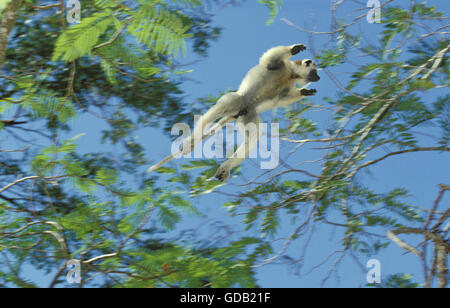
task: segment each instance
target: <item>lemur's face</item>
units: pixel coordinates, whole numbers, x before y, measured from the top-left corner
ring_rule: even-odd
[[[305,59],[303,60],[298,60],[293,62],[297,65],[295,65],[295,74],[299,76],[298,78],[301,79],[307,83],[310,82],[316,82],[320,80],[320,78],[317,72],[317,67],[315,63],[311,60],[309,59]]]

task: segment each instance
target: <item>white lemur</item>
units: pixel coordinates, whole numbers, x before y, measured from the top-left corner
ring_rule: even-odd
[[[311,96],[316,93],[316,89],[297,89],[296,84],[303,86],[311,82],[316,82],[321,78],[318,76],[316,64],[310,59],[291,61],[291,57],[306,49],[302,43],[290,46],[280,46],[272,48],[265,52],[260,59],[258,64],[249,71],[243,80],[237,92],[230,92],[222,96],[215,105],[199,119],[192,135],[183,142],[183,150],[166,158],[156,165],[150,168],[149,172],[157,169],[177,155],[190,153],[198,143],[222,127],[227,123],[236,120],[242,134],[244,141],[233,155],[219,167],[215,177],[224,182],[229,178],[231,170],[241,164],[257,144],[261,136],[260,125],[261,119],[259,114],[267,110],[290,105],[305,96]],[[252,122],[257,131],[251,134],[244,128]],[[209,125],[220,118],[222,119],[206,133],[205,130]]]

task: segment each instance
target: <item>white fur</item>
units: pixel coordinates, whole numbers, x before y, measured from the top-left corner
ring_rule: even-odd
[[[308,78],[311,71],[318,69],[312,60],[308,66],[307,59],[298,64],[290,60],[295,47],[299,53],[305,48],[302,44],[289,46],[280,46],[272,48],[265,52],[259,60],[259,64],[250,69],[241,83],[237,92],[230,92],[221,97],[213,107],[201,117],[192,134],[184,143],[183,150],[184,154],[190,153],[194,148],[204,137],[205,128],[215,121],[220,118],[228,118],[244,125],[251,123],[258,125],[261,120],[259,114],[270,109],[286,106],[299,100],[303,97],[296,85],[304,86],[310,82]],[[230,175],[230,171],[244,161],[261,136],[261,132],[257,131],[247,138],[232,157],[220,166],[215,176],[224,182]]]

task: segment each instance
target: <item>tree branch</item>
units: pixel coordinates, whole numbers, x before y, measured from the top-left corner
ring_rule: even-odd
[[[132,20],[132,18],[128,18],[128,19],[124,21],[124,23],[121,28],[116,31],[110,39],[106,42],[98,45],[92,48],[92,51],[95,51],[100,48],[108,46],[114,43]]]
[[[25,5],[36,10],[46,10],[54,8],[60,7],[60,3],[47,5],[43,6],[37,6],[27,2],[25,2]]]
[[[9,36],[14,26],[18,10],[23,1],[24,0],[14,0],[9,2],[4,10],[2,15],[2,19],[0,22],[0,68],[2,67],[4,58],[6,53]]]
[[[425,151],[450,151],[450,148],[434,147],[418,147],[420,148],[416,148],[398,151],[392,152],[385,155],[377,159],[370,161],[367,162],[359,166],[352,171],[347,177],[350,178],[359,170],[366,167],[377,163],[391,156],[407,153]]]

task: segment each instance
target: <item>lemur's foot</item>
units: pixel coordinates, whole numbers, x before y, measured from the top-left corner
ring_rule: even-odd
[[[301,89],[300,92],[302,96],[313,96],[316,92],[317,94],[317,90],[315,89]]]
[[[230,178],[230,169],[226,166],[223,165],[219,167],[215,175],[215,177],[219,180],[223,182]]]
[[[293,45],[291,48],[291,54],[294,55],[295,55],[302,51],[306,50],[306,46],[302,44],[296,44],[298,45]]]

